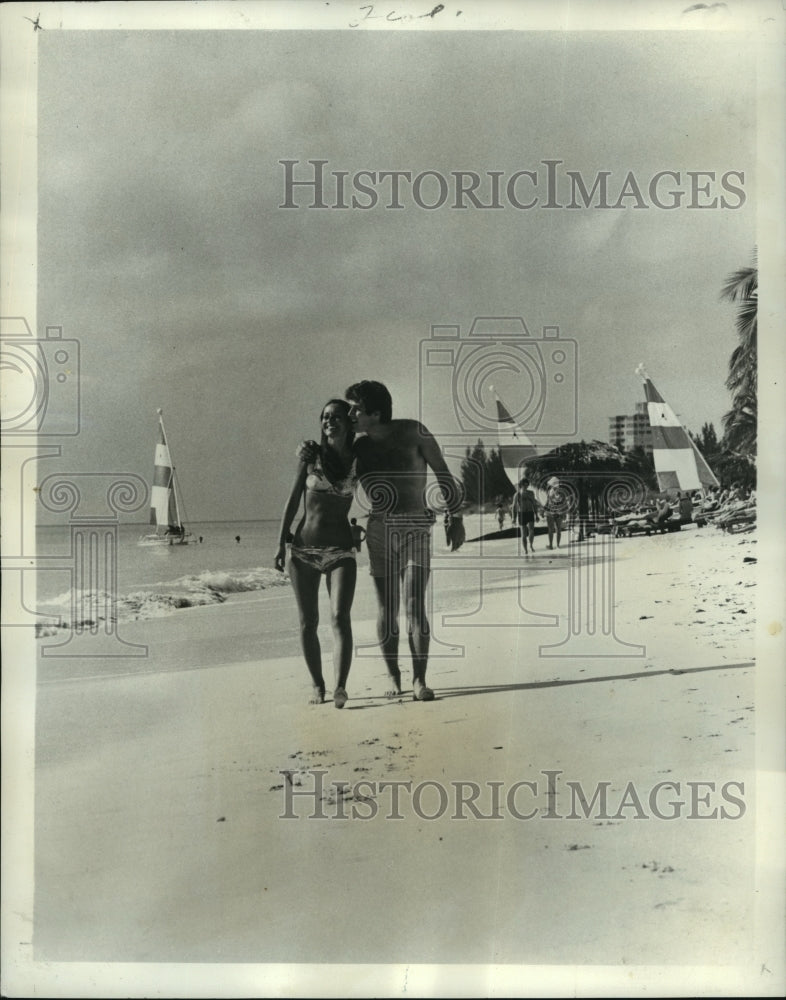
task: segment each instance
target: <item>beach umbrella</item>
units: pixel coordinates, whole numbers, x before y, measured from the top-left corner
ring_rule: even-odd
[[[646,484],[642,477],[630,473],[626,457],[616,446],[598,440],[571,442],[559,446],[529,462],[529,474],[538,487],[539,500],[550,489],[555,490],[557,498],[561,498],[567,519],[578,522],[578,538],[583,538],[587,523],[608,513],[606,506],[610,488],[624,483],[623,494],[630,494],[631,502],[637,502],[643,496]]]

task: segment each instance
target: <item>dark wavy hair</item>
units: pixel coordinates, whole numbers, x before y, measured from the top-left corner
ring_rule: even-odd
[[[350,466],[345,466],[341,459],[332,448],[328,446],[326,435],[322,430],[320,442],[320,456],[322,468],[329,481],[333,483],[346,476]],[[326,408],[330,405],[340,406],[347,425],[347,446],[351,449],[354,438],[354,431],[349,417],[350,407],[344,399],[334,398],[328,400],[323,406],[320,412],[320,421]]]
[[[392,399],[389,391],[386,386],[377,381],[363,380],[348,387],[345,393],[345,397],[355,402],[362,403],[367,414],[380,412],[380,423],[389,423],[392,419]]]

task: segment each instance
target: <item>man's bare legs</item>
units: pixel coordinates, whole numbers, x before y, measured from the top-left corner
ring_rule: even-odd
[[[385,692],[385,697],[396,697],[401,694],[401,678],[398,660],[399,644],[399,615],[400,593],[398,575],[391,572],[385,577],[373,577],[378,606],[377,623],[377,635],[391,684]]]
[[[429,569],[409,564],[399,575],[391,569],[387,577],[373,577],[378,601],[377,634],[392,687],[384,693],[389,697],[396,697],[401,694],[401,676],[398,659],[400,630],[399,623],[400,595],[403,587],[408,641],[413,667],[413,690],[415,700],[432,700],[434,695],[425,682],[430,639],[430,627],[426,612],[426,590],[429,578]]]
[[[350,613],[354,595],[357,571],[355,559],[347,559],[326,574],[326,584],[331,603],[331,620],[334,638],[333,660],[334,664],[334,706],[342,709],[347,701],[346,684],[352,660],[353,644]]]
[[[426,673],[430,641],[430,627],[426,612],[426,590],[429,578],[429,569],[423,566],[408,564],[402,573],[408,638],[413,667],[413,696],[415,700],[424,701],[433,700],[435,694],[426,684]]]

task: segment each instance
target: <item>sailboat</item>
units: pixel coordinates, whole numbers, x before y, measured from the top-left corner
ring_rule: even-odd
[[[192,536],[185,528],[181,515],[175,476],[175,468],[173,464],[164,426],[162,410],[157,409],[159,426],[154,458],[154,469],[151,492],[150,524],[155,526],[155,531],[142,536],[137,543],[141,546],[170,546],[187,544]]]
[[[681,492],[697,490],[705,491],[708,487],[719,487],[719,482],[687,431],[681,424],[673,410],[656,389],[642,363],[635,370],[642,380],[652,436],[653,458],[660,491],[676,491]]]

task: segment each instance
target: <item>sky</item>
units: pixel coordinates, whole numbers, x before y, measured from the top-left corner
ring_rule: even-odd
[[[544,327],[556,327],[568,346],[559,388],[543,360],[550,426],[574,434],[550,440],[608,438],[608,416],[633,412],[643,390],[634,370],[640,361],[688,429],[719,423],[731,400],[723,384],[736,339],[733,307],[719,299],[727,275],[751,262],[756,240],[756,82],[753,55],[736,34],[681,31],[587,32],[133,31],[40,31],[38,55],[38,326],[57,325],[80,343],[81,424],[63,455],[72,470],[152,473],[157,408],[162,407],[189,520],[277,518],[294,474],[297,442],[318,435],[320,406],[360,378],[378,379],[392,390],[395,416],[423,418],[451,460],[479,438],[493,446],[494,434],[481,418],[457,424],[452,377],[472,347],[467,338],[475,316],[522,317],[541,359]],[[326,173],[393,170],[479,173],[488,199],[488,172],[537,171],[537,187],[524,175],[515,189],[523,203],[539,194],[538,206],[494,209],[420,208],[405,185],[401,209],[384,208],[390,189],[378,184],[380,203],[372,209],[311,209],[305,188],[294,196],[302,207],[283,209],[285,159],[297,160],[297,177],[306,176],[308,159],[327,160]],[[608,172],[608,201],[614,205],[630,172],[641,190],[646,208],[632,194],[615,208],[545,208],[547,160],[558,160],[557,203],[570,203],[567,170],[578,172],[589,189],[600,171]],[[460,327],[453,368],[427,362],[432,325]],[[691,208],[690,171],[716,172],[699,204],[724,195],[729,207]],[[657,188],[665,203],[674,187],[686,193],[673,211],[652,205],[647,185],[660,170],[680,173]],[[436,200],[439,190],[433,175],[421,187],[421,203]],[[515,397],[515,372],[489,375]],[[721,188],[720,178],[730,170],[741,194]],[[493,340],[492,360],[506,352]]]

